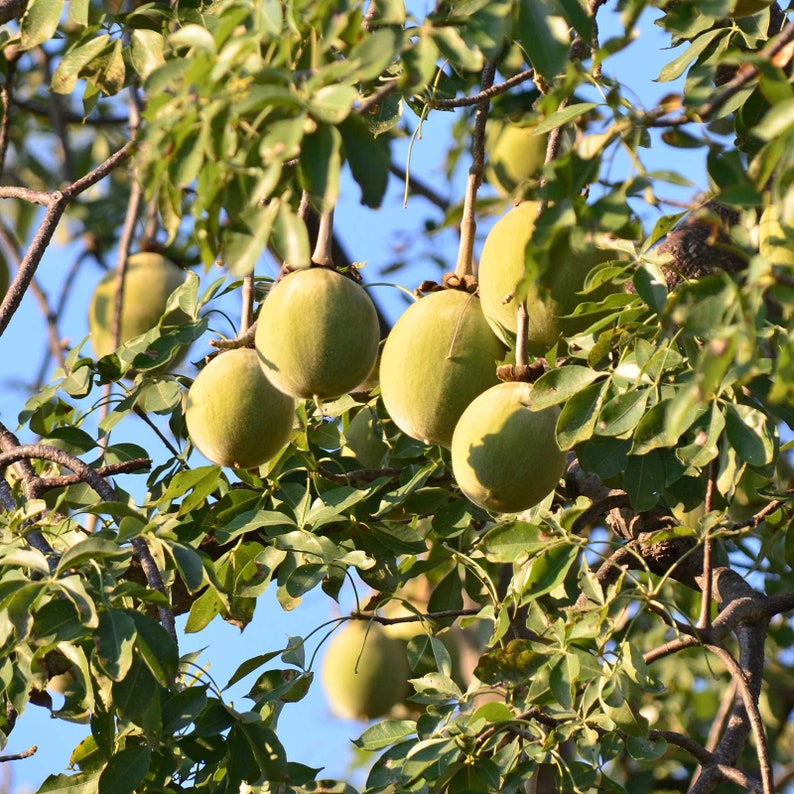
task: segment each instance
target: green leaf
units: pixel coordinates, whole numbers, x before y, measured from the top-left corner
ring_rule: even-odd
[[[361,205],[373,208],[380,208],[389,180],[389,170],[391,162],[388,137],[376,137],[359,116],[350,116],[339,128],[341,133],[346,161],[355,180],[361,190]]]
[[[596,474],[603,480],[607,480],[624,471],[627,464],[627,457],[632,441],[606,437],[605,438],[595,437],[578,447],[576,451],[580,464],[585,471]]]
[[[762,467],[771,463],[775,455],[776,441],[773,426],[768,417],[763,411],[744,404],[738,404],[728,403],[726,417],[726,431],[728,440],[740,460],[753,467]]]
[[[302,187],[308,191],[310,201],[315,210],[321,213],[328,211],[334,207],[339,195],[341,160],[341,133],[334,127],[322,125],[313,134],[304,137],[299,166],[299,174]]]
[[[602,436],[619,436],[631,432],[644,416],[648,399],[652,393],[650,389],[642,388],[620,394],[605,403],[600,413],[597,425],[597,433]]]
[[[160,623],[147,615],[133,611],[128,611],[127,615],[132,619],[136,629],[135,644],[135,651],[143,660],[158,683],[164,688],[171,686],[175,678],[179,661],[177,648],[171,636]]]
[[[561,110],[555,111],[532,128],[534,134],[539,135],[563,126],[568,123],[576,120],[587,114],[599,105],[593,102],[579,102],[567,106]]]
[[[545,0],[519,0],[518,27],[520,38],[520,44],[533,68],[548,82],[553,82],[555,78],[563,69],[567,61],[570,44],[570,37],[567,24],[563,18],[552,14]]]
[[[97,656],[104,670],[113,681],[120,681],[126,676],[132,665],[133,659],[133,648],[137,634],[135,622],[127,613],[117,610],[110,609],[101,613],[99,619],[99,625],[95,633],[95,639],[97,647]]]
[[[139,28],[132,31],[130,39],[130,54],[133,67],[138,75],[144,80],[156,69],[165,64],[163,52],[164,48],[164,42],[162,34],[157,31],[143,28]]]
[[[194,548],[185,544],[174,542],[170,546],[180,577],[190,593],[195,593],[200,589],[204,582],[204,567],[201,556]]]
[[[101,55],[110,44],[111,40],[109,35],[104,34],[89,40],[83,44],[77,44],[69,49],[60,60],[53,74],[51,82],[51,88],[55,93],[64,94],[70,94],[75,90],[78,80],[86,66]]]
[[[349,53],[348,59],[357,66],[356,77],[358,81],[363,82],[373,80],[381,75],[395,60],[402,48],[403,42],[403,32],[400,26],[382,26],[375,30],[355,46]]]
[[[78,568],[88,563],[107,559],[132,557],[131,549],[119,546],[116,542],[98,537],[89,537],[74,545],[64,553],[59,562],[55,574],[62,574],[73,568]],[[136,512],[135,517],[139,517]]]
[[[352,741],[360,749],[370,752],[388,747],[411,735],[416,734],[416,723],[409,720],[385,720],[366,729],[359,738]]]
[[[133,664],[125,677],[120,681],[114,682],[112,686],[113,700],[118,711],[122,718],[129,720],[144,729],[151,737],[160,726],[160,699],[156,682],[142,659],[133,655]]]
[[[643,455],[630,454],[628,460],[624,478],[624,486],[628,494],[632,507],[638,511],[650,510],[657,504],[666,485],[666,469],[662,453],[658,450],[653,450]]]
[[[536,381],[532,390],[532,401],[531,406],[533,410],[539,410],[548,406],[565,402],[584,389],[593,382],[605,376],[605,373],[591,368],[578,365],[567,365],[549,370]]]
[[[358,99],[358,92],[356,88],[350,85],[341,84],[324,86],[317,90],[307,102],[306,107],[309,113],[321,124],[338,125],[348,117],[354,105]]]
[[[126,747],[113,755],[100,775],[98,787],[98,794],[133,794],[148,772],[151,758],[151,749],[145,745],[132,745]]]
[[[608,381],[595,382],[580,391],[570,398],[563,408],[557,423],[557,438],[560,448],[564,450],[571,448],[575,445],[590,438],[593,434],[602,403],[608,387]]]
[[[230,227],[224,230],[222,237],[222,256],[230,271],[235,276],[244,276],[251,273],[267,245],[276,216],[279,210],[280,201],[274,199],[265,208],[255,207],[236,217]]]
[[[708,424],[706,430],[698,429],[695,436],[695,440],[690,444],[676,448],[676,453],[679,459],[685,464],[701,468],[717,457],[719,453],[719,440],[726,424],[725,418],[718,404],[714,403],[711,407]]]
[[[64,8],[64,0],[31,0],[28,4],[27,9],[21,21],[20,32],[20,45],[23,50],[29,50],[51,39],[55,33]]]
[[[643,261],[633,277],[633,283],[638,294],[648,306],[658,314],[662,313],[667,303],[668,287],[666,279],[661,267],[651,262]]]
[[[272,246],[284,264],[294,269],[308,267],[311,260],[311,250],[308,232],[305,222],[294,212],[288,203],[282,202],[274,222],[272,233]]]
[[[481,540],[479,545],[488,560],[495,563],[512,563],[543,548],[548,545],[548,538],[543,534],[545,528],[522,521],[511,521],[513,522],[499,524],[487,531]]]
[[[100,771],[94,772],[83,772],[72,775],[49,775],[37,790],[37,794],[97,794]]]
[[[666,414],[672,398],[668,398],[657,403],[650,408],[637,426],[634,435],[634,440],[630,455],[642,455],[654,449],[672,447],[678,439],[672,435],[666,418]]]
[[[773,105],[761,120],[759,124],[752,129],[752,134],[764,141],[771,141],[788,135],[794,127],[794,98],[789,98]]]
[[[554,590],[564,582],[569,570],[579,556],[579,546],[566,543],[558,543],[532,557],[527,574],[522,584],[522,594],[531,599],[539,597]]]

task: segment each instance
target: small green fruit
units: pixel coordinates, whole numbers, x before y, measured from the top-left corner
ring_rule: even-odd
[[[535,202],[524,202],[512,209],[499,219],[487,235],[479,262],[478,281],[483,313],[495,334],[508,345],[514,344],[517,327],[517,309],[516,290],[519,283],[526,276],[525,252],[534,230],[538,207]],[[540,355],[548,351],[558,340],[561,334],[570,335],[580,332],[593,322],[593,317],[577,318],[563,318],[573,311],[581,300],[598,300],[614,288],[608,284],[585,299],[578,295],[592,266],[616,256],[611,252],[591,248],[586,251],[572,251],[566,240],[555,245],[551,255],[554,259],[547,289],[530,282],[526,295],[528,315],[528,329],[527,348],[530,353]]]
[[[377,311],[365,290],[350,279],[329,268],[313,267],[294,271],[273,287],[262,305],[258,320],[255,343],[261,363],[272,383],[283,392],[299,399],[313,398],[317,399],[332,398],[353,390],[369,376],[377,357],[380,333]]]
[[[321,670],[321,678],[332,712],[341,718],[364,721],[384,716],[409,693],[408,680],[410,676],[404,643],[387,635],[378,624],[367,624],[361,621],[351,621],[337,631],[329,643]]]
[[[350,422],[345,433],[346,445],[342,450],[343,455],[353,455],[366,469],[377,469],[382,466],[385,457],[389,451],[389,447],[383,437],[382,425],[375,409],[367,405],[360,409]]]
[[[535,135],[533,127],[523,127],[501,119],[490,119],[487,125],[485,142],[486,160],[484,175],[485,180],[507,199],[521,193],[527,181],[538,174],[545,162],[547,142],[547,134]]]
[[[729,16],[737,18],[753,15],[771,6],[774,0],[736,0]]]
[[[476,296],[457,290],[442,290],[428,295],[409,307],[396,322],[384,344],[380,372],[381,395],[387,411],[397,426],[406,434],[425,443],[449,446],[455,425],[464,409],[474,397],[497,382],[496,365],[505,355],[505,349],[491,331],[480,308],[480,301]]]
[[[187,393],[185,417],[188,433],[193,443],[206,458],[219,465],[245,469],[258,467],[276,455],[288,441],[294,421],[294,400],[271,385],[260,366],[256,352],[252,349],[240,348],[222,353],[211,360],[198,375]]]
[[[119,344],[123,344],[157,326],[163,316],[169,295],[185,281],[185,271],[162,255],[151,252],[140,252],[129,257],[127,262],[121,311]],[[113,327],[116,293],[116,273],[112,271],[106,274],[99,283],[91,299],[88,319],[92,345],[98,359],[114,352]],[[185,313],[178,310],[168,314],[167,323],[173,326],[185,322],[189,319]]]
[[[566,456],[557,445],[555,427],[560,411],[555,405],[538,411],[531,410],[532,385],[520,382],[509,382],[492,387],[476,398],[464,411],[455,429],[451,449],[453,474],[461,490],[474,503],[492,512],[519,512],[538,504],[555,488],[566,467]]]

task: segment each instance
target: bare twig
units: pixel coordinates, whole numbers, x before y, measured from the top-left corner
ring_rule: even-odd
[[[0,335],[4,332],[18,308],[26,291],[68,205],[83,192],[101,180],[130,157],[134,147],[133,142],[129,142],[87,174],[62,190],[49,193],[17,187],[0,187],[0,198],[14,198],[45,206],[46,212],[22,260],[18,271],[8,291],[0,304]]]
[[[482,182],[484,162],[484,146],[485,130],[489,109],[490,98],[482,95],[492,84],[496,70],[495,62],[488,62],[484,68],[481,79],[481,99],[477,103],[472,136],[472,163],[469,169],[464,198],[460,230],[460,239],[456,264],[454,272],[459,279],[469,276],[473,273],[473,250],[476,230],[475,209],[477,193]]]
[[[28,749],[20,753],[4,755],[0,755],[0,763],[20,760],[32,757],[37,752],[38,748],[35,744]]]
[[[427,104],[431,109],[451,109],[474,106],[490,100],[510,90],[516,86],[534,79],[535,75],[534,69],[527,69],[496,85],[481,86],[481,90],[476,94],[465,97],[445,99],[430,99]]]
[[[245,276],[243,280],[240,331],[240,336],[245,336],[253,324],[254,304],[254,277],[252,273]]]
[[[711,622],[712,580],[712,562],[713,540],[708,530],[703,545],[703,559],[702,578],[703,584],[700,616],[696,625],[701,628],[707,628]],[[705,514],[710,513],[713,509],[718,471],[717,460],[715,459],[710,463],[704,505]]]

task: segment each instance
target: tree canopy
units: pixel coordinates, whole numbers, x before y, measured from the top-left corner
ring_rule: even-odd
[[[0,748],[33,708],[86,727],[67,770],[53,769],[40,792],[421,792],[780,792],[792,789],[794,545],[790,451],[794,416],[794,26],[785,3],[752,0],[458,0],[419,10],[400,0],[154,0],[0,0],[0,251],[8,280],[0,305],[0,332],[22,350],[31,343],[17,331],[20,302],[37,298],[48,352],[37,381],[0,428],[0,694]],[[247,698],[235,704],[180,646],[180,638],[222,620],[244,629],[265,598],[296,614],[310,591],[335,600],[353,591],[354,612],[238,663],[229,684],[248,682]],[[382,306],[366,331],[361,294],[383,301],[383,289],[349,252],[341,206],[353,198],[378,225],[378,210],[395,179],[425,215],[405,232],[424,246],[422,283],[407,282],[408,264],[395,253],[375,271],[412,299],[393,332]],[[331,780],[286,751],[279,737],[279,717],[313,687],[359,692],[340,712],[363,720],[357,740],[365,783]],[[256,412],[272,398],[276,352],[340,375],[374,353],[379,338],[384,366],[343,385],[278,396],[289,436],[265,462],[234,456],[266,445]],[[649,23],[670,39],[657,104],[614,63]],[[423,174],[411,147],[442,113],[448,120],[442,168]],[[207,433],[188,432],[198,374],[234,360],[249,362],[216,377],[219,405],[195,410]],[[90,304],[74,285],[108,271],[91,305],[92,334],[80,340],[62,325],[67,306]],[[338,270],[302,304],[294,296],[280,314],[261,309],[311,268]],[[317,659],[351,628],[353,642],[320,677]],[[163,304],[133,332],[124,304],[151,308],[159,291]],[[700,192],[681,163],[696,159],[709,179]],[[425,311],[419,335],[401,335],[401,320]],[[219,462],[207,435],[239,447]],[[380,654],[370,684],[363,675],[368,653]],[[448,189],[462,169],[468,174],[459,196]],[[156,268],[136,283],[134,262]]]

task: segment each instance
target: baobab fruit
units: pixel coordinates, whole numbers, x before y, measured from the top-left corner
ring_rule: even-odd
[[[500,218],[487,235],[479,261],[478,280],[483,313],[493,331],[505,344],[514,345],[517,329],[518,290],[520,282],[527,279],[526,297],[528,318],[527,350],[536,356],[545,353],[556,343],[562,334],[569,335],[582,331],[593,321],[592,317],[566,318],[582,300],[596,300],[612,289],[612,285],[605,285],[594,295],[583,298],[577,294],[583,287],[586,277],[594,265],[614,257],[615,253],[591,247],[585,251],[572,250],[566,238],[557,242],[550,255],[553,259],[545,284],[541,285],[526,264],[526,250],[534,231],[538,208],[537,203],[528,201],[517,205]]]
[[[557,405],[532,411],[532,384],[520,382],[499,383],[481,394],[466,408],[456,426],[451,449],[453,475],[458,485],[469,500],[489,511],[499,513],[514,513],[530,508],[542,501],[557,485],[565,469],[567,457],[557,444],[555,428],[560,411]]]
[[[387,411],[399,429],[411,437],[429,444],[450,445],[455,425],[465,407],[479,394],[497,382],[496,365],[505,355],[505,348],[491,331],[480,308],[480,301],[475,295],[457,290],[443,290],[431,293],[410,306],[397,321],[388,336],[383,349],[380,372],[381,395]]]
[[[484,171],[484,179],[506,198],[522,193],[521,188],[530,179],[538,174],[545,162],[548,135],[544,134],[536,135],[532,127],[521,126],[503,119],[494,118],[488,121],[485,140],[486,161]]]
[[[123,344],[157,326],[164,314],[169,297],[185,280],[185,272],[170,260],[160,254],[152,252],[141,252],[132,255],[127,259],[120,317],[119,345]],[[115,351],[113,328],[116,298],[116,271],[109,271],[100,281],[90,301],[88,319],[92,345],[97,358],[101,358]],[[169,325],[177,325],[188,320],[188,316],[180,310],[169,313],[166,320]]]
[[[271,385],[259,364],[257,354],[253,349],[240,348],[227,351],[216,356],[199,373],[187,393],[185,415],[188,434],[195,447],[209,460],[218,465],[242,469],[256,468],[274,457],[287,443],[293,426],[295,401]]]
[[[331,710],[337,716],[345,719],[366,721],[384,716],[410,693],[408,681],[410,675],[404,642],[387,635],[379,624],[368,624],[362,621],[351,621],[336,632],[330,641],[321,667],[321,678]]]
[[[380,333],[378,317],[374,304],[364,289],[352,280],[329,268],[312,267],[293,271],[272,287],[262,306],[257,324],[255,343],[261,365],[271,382],[283,392],[297,399],[323,399],[336,397],[353,390],[369,376],[377,357]]]

